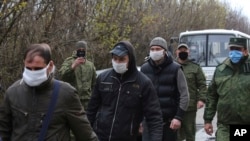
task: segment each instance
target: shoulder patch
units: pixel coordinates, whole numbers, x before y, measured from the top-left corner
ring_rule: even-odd
[[[216,67],[219,71],[223,71],[226,67],[226,65],[224,64],[220,64]]]
[[[190,62],[195,65],[200,66],[198,63],[191,61]]]

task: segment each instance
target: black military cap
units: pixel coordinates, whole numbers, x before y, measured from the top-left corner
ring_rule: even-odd
[[[247,40],[244,38],[239,38],[233,37],[235,38],[230,38],[229,45],[229,47],[239,47],[246,48],[247,44]]]
[[[120,57],[122,57],[128,54],[128,51],[124,44],[118,44],[113,48],[114,49],[109,52]]]

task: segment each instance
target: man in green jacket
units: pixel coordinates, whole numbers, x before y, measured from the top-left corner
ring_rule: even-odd
[[[197,109],[199,109],[203,107],[205,103],[206,97],[206,93],[207,89],[206,84],[206,80],[203,72],[201,68],[198,64],[196,64],[188,59],[189,53],[189,47],[185,44],[180,44],[176,50],[177,62],[181,64],[183,69],[184,74],[186,78],[189,92],[189,103],[188,108],[184,115],[181,128],[178,131],[178,141],[182,141],[182,140],[186,139],[186,141],[195,141],[196,125],[196,115]]]
[[[90,125],[85,112],[80,102],[76,89],[68,83],[54,79],[54,63],[51,58],[52,58],[51,50],[48,44],[31,44],[24,53],[24,66],[23,77],[12,84],[6,91],[4,95],[4,101],[0,105],[0,138],[4,141],[38,141],[38,139],[45,141],[70,141],[70,129],[75,137],[76,141],[98,141],[97,137]],[[51,102],[55,103],[55,107],[51,110]],[[47,111],[53,111],[52,116],[46,117],[51,114]],[[58,83],[57,87],[54,85]],[[38,137],[45,137],[43,139]],[[48,122],[48,128],[46,125]]]
[[[217,111],[217,122],[216,141],[229,141],[230,135],[230,125],[246,124],[250,124],[250,89],[250,59],[248,53],[247,44],[247,40],[244,38],[230,38],[229,45],[229,57],[221,64],[217,66],[212,80],[208,88],[207,100],[204,113],[205,129],[206,133],[210,135],[213,133],[213,127],[211,123]]]
[[[96,70],[94,64],[88,60],[87,59],[86,54],[87,56],[87,45],[86,41],[78,41],[75,46],[76,48],[71,57],[66,58],[66,59],[63,63],[59,71],[60,76],[62,80],[68,82],[78,90],[79,95],[81,102],[85,109],[87,109],[87,107],[90,97],[91,97],[92,89],[94,86],[96,79]]]

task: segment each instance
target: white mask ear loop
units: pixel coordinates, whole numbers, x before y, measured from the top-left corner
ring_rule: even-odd
[[[54,76],[56,70],[56,66],[54,64],[53,67],[51,71],[50,73],[49,71],[48,79],[50,76]]]

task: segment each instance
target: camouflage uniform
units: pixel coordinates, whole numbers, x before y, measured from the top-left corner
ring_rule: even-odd
[[[229,58],[225,60],[222,64],[218,65],[215,71],[213,79],[208,89],[208,93],[207,97],[206,106],[204,113],[204,117],[205,123],[210,123],[215,115],[217,110],[217,124],[216,141],[229,141],[229,124],[250,124],[250,107],[247,105],[250,105],[250,64],[250,60],[249,56],[244,56],[240,63],[236,65],[232,65]]]
[[[196,64],[191,61],[186,61],[185,63],[181,64],[186,78],[189,92],[189,96],[190,98],[188,108],[184,115],[181,128],[179,129],[178,140],[181,140],[186,139],[186,141],[195,141],[196,125],[196,119],[197,103],[198,101],[202,101],[205,102],[206,98],[206,90],[207,92],[206,84],[206,80],[203,72],[201,68],[198,64]]]
[[[77,58],[76,53],[77,52],[73,52],[72,56],[67,58],[63,63],[59,71],[60,76],[62,80],[68,82],[78,90],[79,95],[81,102],[85,109],[87,109],[88,102],[91,96],[92,90],[92,89],[94,86],[96,79],[96,70],[94,64],[86,59],[86,62],[73,70],[71,67],[72,64],[75,59]]]

